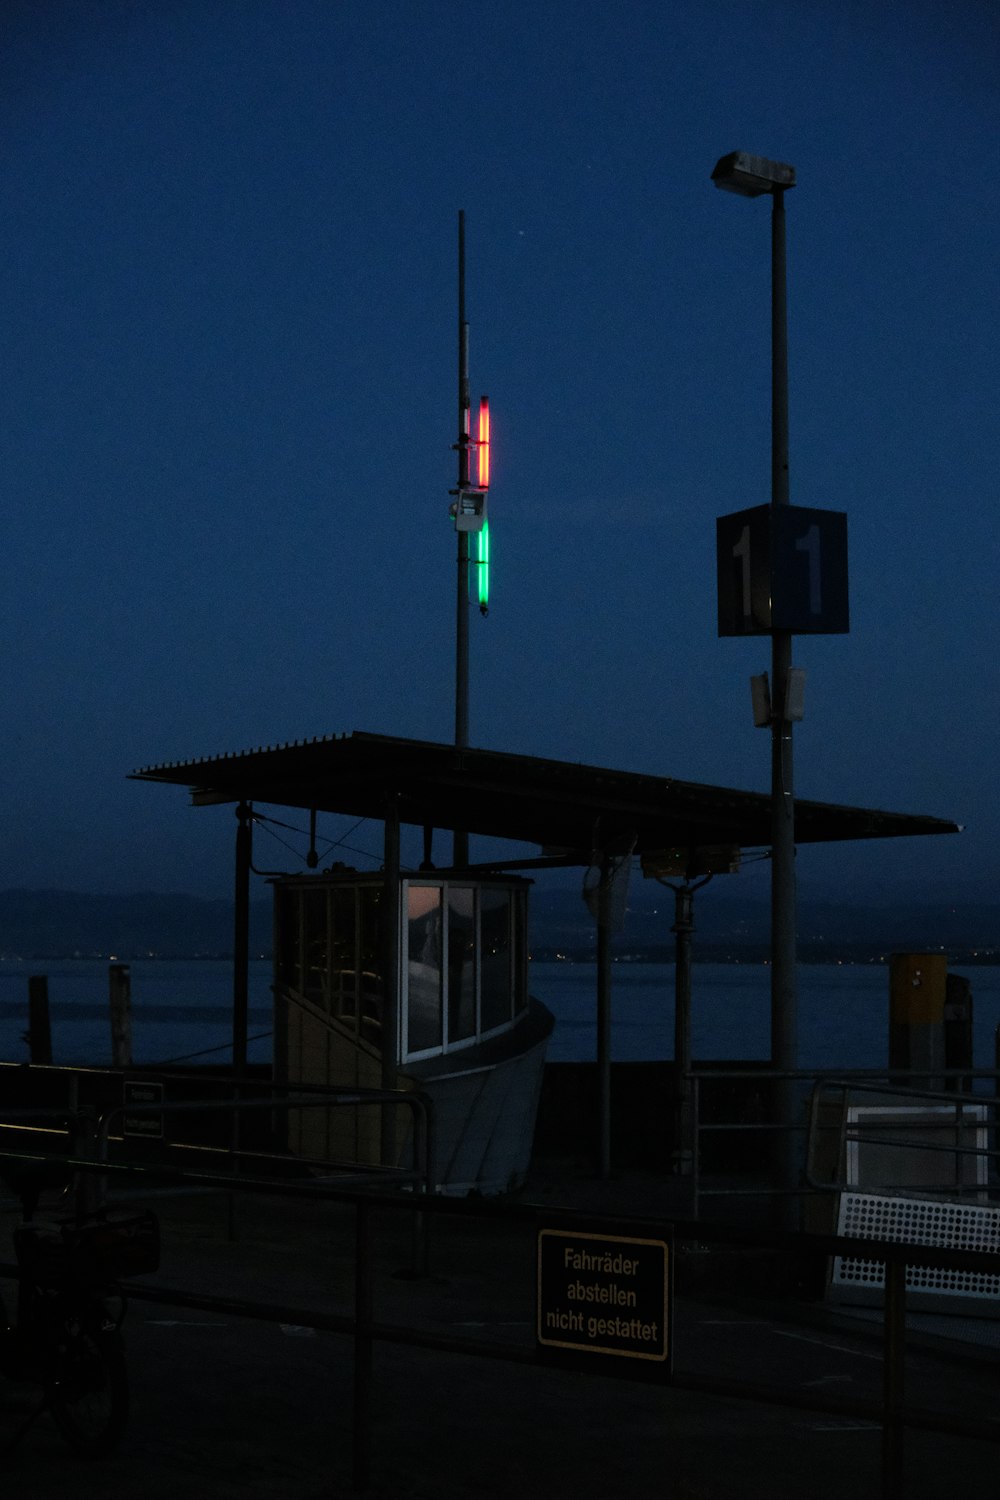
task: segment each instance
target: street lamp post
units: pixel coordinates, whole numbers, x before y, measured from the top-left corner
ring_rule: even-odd
[[[772,628],[771,698],[771,1065],[779,1075],[794,1071],[797,1062],[796,903],[792,718],[788,692],[792,639],[792,631]],[[711,176],[717,187],[747,197],[771,195],[772,460],[771,465],[771,509],[789,505],[789,473],[785,192],[796,184],[794,167],[737,151],[720,159]],[[776,1150],[776,1185],[786,1191],[796,1188],[798,1175],[794,1133],[794,1087],[790,1078],[778,1078],[775,1114],[780,1128]]]

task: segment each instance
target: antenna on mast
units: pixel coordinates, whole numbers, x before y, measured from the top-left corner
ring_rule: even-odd
[[[458,224],[458,329],[459,351],[458,388],[459,414],[458,452],[458,495],[469,488],[470,397],[469,392],[468,359],[469,351],[469,329],[465,311],[465,220],[464,211],[460,210]]]

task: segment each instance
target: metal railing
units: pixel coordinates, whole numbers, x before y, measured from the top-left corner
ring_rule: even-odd
[[[412,1167],[363,1165],[339,1159],[309,1156],[303,1153],[269,1152],[240,1145],[238,1134],[229,1133],[225,1146],[176,1140],[164,1143],[171,1147],[224,1155],[233,1162],[248,1160],[294,1163],[298,1168],[328,1172],[417,1181],[426,1193],[436,1192],[433,1114],[430,1098],[420,1090],[392,1090],[287,1082],[275,1087],[268,1081],[221,1076],[210,1081],[197,1071],[158,1073],[154,1070],[61,1067],[50,1065],[16,1065],[21,1081],[38,1074],[66,1080],[66,1105],[0,1107],[0,1139],[12,1121],[21,1129],[31,1129],[30,1120],[51,1122],[37,1129],[52,1131],[51,1120],[61,1121],[61,1131],[73,1144],[73,1150],[87,1155],[86,1142],[95,1143],[106,1160],[112,1140],[123,1141],[125,1134],[113,1136],[112,1122],[129,1115],[154,1119],[165,1114],[195,1116],[221,1112],[241,1115],[248,1112],[287,1113],[296,1109],[390,1107],[407,1109],[412,1117]],[[120,1083],[158,1079],[174,1086],[215,1084],[223,1097],[161,1100],[145,1103],[124,1100],[106,1106],[81,1104],[79,1084],[86,1079]]]
[[[355,1492],[367,1490],[371,1477],[373,1398],[373,1348],[375,1341],[530,1365],[543,1362],[540,1350],[378,1322],[375,1311],[373,1211],[484,1218],[495,1225],[526,1224],[537,1230],[541,1224],[648,1237],[654,1224],[673,1246],[685,1243],[771,1250],[776,1254],[865,1255],[886,1265],[886,1298],[883,1319],[883,1384],[880,1402],[839,1402],[814,1395],[674,1371],[671,1383],[680,1389],[824,1412],[852,1413],[882,1426],[881,1494],[884,1500],[899,1500],[903,1493],[904,1432],[908,1426],[1000,1442],[1000,1423],[962,1420],[906,1408],[903,1392],[903,1356],[905,1344],[905,1265],[923,1264],[996,1274],[1000,1269],[1000,1254],[939,1249],[827,1235],[803,1235],[677,1220],[664,1223],[645,1217],[628,1219],[533,1205],[398,1194],[191,1170],[148,1163],[104,1162],[73,1156],[62,1157],[2,1151],[0,1162],[59,1164],[78,1173],[102,1173],[115,1183],[137,1187],[167,1177],[178,1185],[339,1202],[354,1208],[354,1310],[348,1314],[203,1293],[184,1288],[129,1283],[128,1294],[133,1299],[345,1334],[353,1339],[352,1475]],[[0,1274],[16,1276],[16,1267],[0,1264]]]
[[[953,1200],[971,1195],[983,1203],[995,1188],[1000,1154],[993,1141],[997,1098],[970,1093],[896,1086],[838,1076],[818,1079],[809,1101],[805,1171],[806,1186],[822,1191],[839,1192],[866,1186],[881,1192],[919,1192],[921,1196],[941,1196]],[[883,1158],[882,1171],[891,1173],[874,1180],[874,1158]]]
[[[690,1154],[690,1200],[692,1217],[699,1218],[705,1199],[753,1199],[802,1198],[842,1191],[849,1185],[844,1164],[850,1155],[882,1144],[916,1157],[964,1160],[974,1170],[920,1190],[953,1196],[988,1193],[996,1185],[999,1151],[991,1142],[1000,1105],[1000,1072],[993,1070],[938,1070],[928,1076],[955,1087],[914,1088],[906,1085],[916,1076],[911,1068],[904,1073],[884,1070],[774,1070],[767,1068],[700,1068],[690,1073],[693,1148]],[[755,1085],[768,1101],[779,1083],[801,1090],[800,1119],[790,1125],[776,1121],[766,1103],[754,1119],[744,1110],[738,1118],[705,1119],[705,1086]],[[879,1124],[848,1119],[848,1103],[852,1094],[918,1111],[940,1110],[936,1128],[945,1130],[949,1114],[955,1121],[956,1140],[935,1142],[927,1138],[936,1126],[933,1118]],[[758,1171],[708,1172],[704,1164],[707,1143],[726,1136],[743,1140],[756,1138],[760,1143]],[[800,1139],[801,1181],[797,1187],[777,1188],[769,1167],[773,1141],[788,1134]],[[836,1135],[836,1172],[823,1175],[816,1166],[832,1154],[819,1145],[824,1136]],[[837,1091],[843,1106],[836,1118],[824,1119],[823,1090]],[[885,1184],[888,1191],[913,1188],[912,1172],[905,1183]],[[835,1115],[826,1100],[826,1113]]]
[[[228,1146],[180,1146],[228,1159],[230,1169],[222,1176],[231,1189],[240,1185],[245,1163],[309,1171],[321,1176],[380,1186],[415,1187],[423,1200],[436,1192],[432,1104],[426,1095],[416,1090],[346,1089],[338,1086],[282,1084],[279,1092],[257,1099],[240,1098],[240,1084],[229,1084],[233,1096],[225,1099],[115,1103],[99,1115],[91,1108],[47,1110],[27,1107],[0,1110],[0,1141],[12,1122],[16,1128],[64,1134],[72,1144],[75,1177],[74,1188],[77,1212],[89,1216],[105,1204],[108,1176],[94,1169],[113,1165],[109,1151],[113,1140],[122,1145],[126,1136],[112,1136],[112,1123],[127,1116],[151,1117],[222,1112],[232,1117],[232,1127]],[[411,1112],[413,1168],[386,1166],[376,1168],[339,1161],[240,1147],[238,1121],[245,1113],[260,1110],[277,1112],[307,1109],[377,1107],[404,1107]],[[425,1275],[428,1260],[424,1216],[416,1214],[413,1221],[411,1274]],[[147,1166],[171,1182],[203,1180],[212,1187],[219,1186],[219,1174],[180,1169],[180,1180],[176,1169],[163,1162]],[[229,1194],[229,1239],[236,1239],[235,1199]],[[25,1162],[58,1162],[58,1157],[22,1156]],[[0,1150],[0,1161],[18,1159],[16,1154]],[[301,1187],[308,1194],[318,1179]],[[163,1142],[169,1150],[179,1143]]]

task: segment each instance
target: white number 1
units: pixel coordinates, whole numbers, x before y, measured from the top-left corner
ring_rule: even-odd
[[[821,615],[822,609],[820,555],[821,546],[819,526],[813,523],[808,529],[804,536],[798,539],[795,544],[796,550],[808,553],[809,573],[809,607],[811,615]]]
[[[733,557],[741,561],[743,607],[743,614],[745,618],[749,618],[752,612],[751,605],[750,560],[750,526],[744,525],[739,540],[733,549]]]

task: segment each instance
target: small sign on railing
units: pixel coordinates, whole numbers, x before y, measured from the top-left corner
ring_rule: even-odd
[[[164,1086],[162,1082],[149,1080],[127,1080],[123,1080],[123,1099],[124,1111],[122,1129],[123,1136],[132,1137],[162,1138],[164,1134],[163,1115],[147,1109],[130,1113],[130,1107],[141,1106],[162,1105],[164,1100]]]

